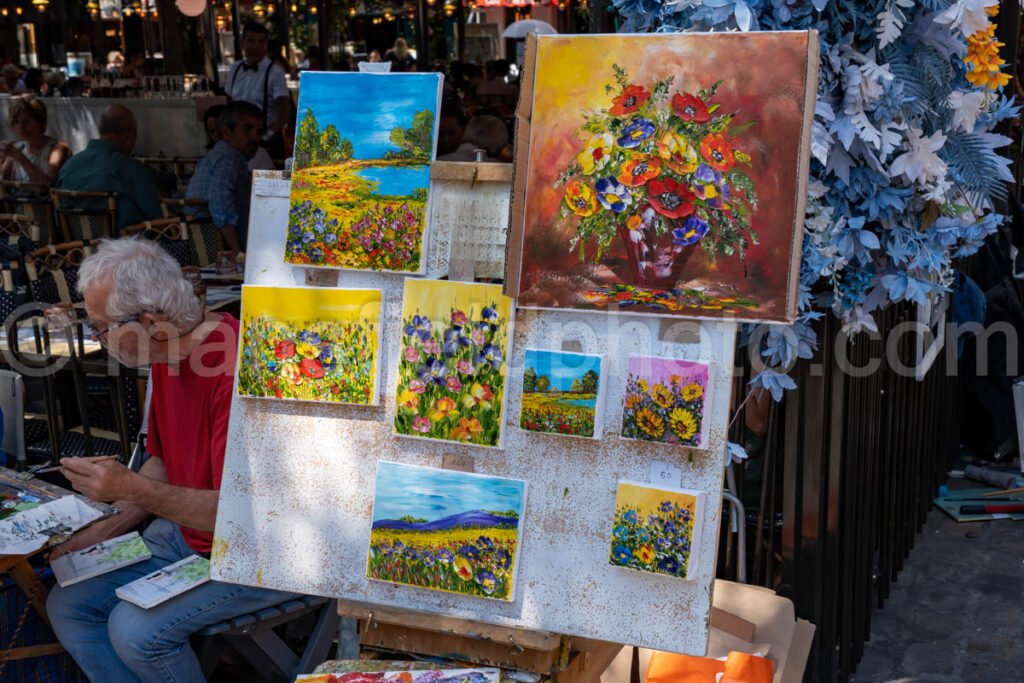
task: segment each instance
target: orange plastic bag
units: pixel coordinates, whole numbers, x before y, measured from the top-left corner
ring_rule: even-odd
[[[661,652],[654,652],[651,657],[647,672],[647,683],[772,683],[773,671],[773,662],[768,659],[745,653],[731,652],[725,661]],[[718,674],[724,674],[721,679],[716,678]]]

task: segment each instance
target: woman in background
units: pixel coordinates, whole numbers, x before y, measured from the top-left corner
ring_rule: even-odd
[[[24,96],[13,99],[8,114],[9,124],[20,140],[0,142],[0,177],[18,182],[36,183],[51,185],[55,180],[61,168],[71,155],[68,145],[47,135],[47,112],[44,102],[33,96]]]

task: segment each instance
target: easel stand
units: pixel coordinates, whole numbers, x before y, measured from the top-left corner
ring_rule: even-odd
[[[621,650],[622,645],[555,634],[546,632],[496,626],[467,620],[342,600],[338,604],[339,615],[355,621],[359,645],[376,649],[463,660],[473,664],[522,670],[548,677],[559,683],[586,683],[597,680]],[[344,654],[356,658],[357,653],[350,651]]]

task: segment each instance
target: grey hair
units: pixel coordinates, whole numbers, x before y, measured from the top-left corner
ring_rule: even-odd
[[[156,243],[142,238],[129,237],[101,241],[95,252],[84,259],[79,269],[78,290],[84,295],[86,291],[101,283],[109,283],[110,293],[107,300],[106,313],[112,320],[119,320],[147,312],[164,314],[172,324],[188,329],[196,327],[205,316],[201,300],[195,295],[192,284],[185,278],[180,266],[169,253]]]

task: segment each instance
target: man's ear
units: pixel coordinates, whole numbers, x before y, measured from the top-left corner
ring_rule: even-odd
[[[140,322],[148,332],[151,338],[157,341],[166,341],[178,331],[169,323],[166,316],[161,313],[147,312],[140,315]]]

